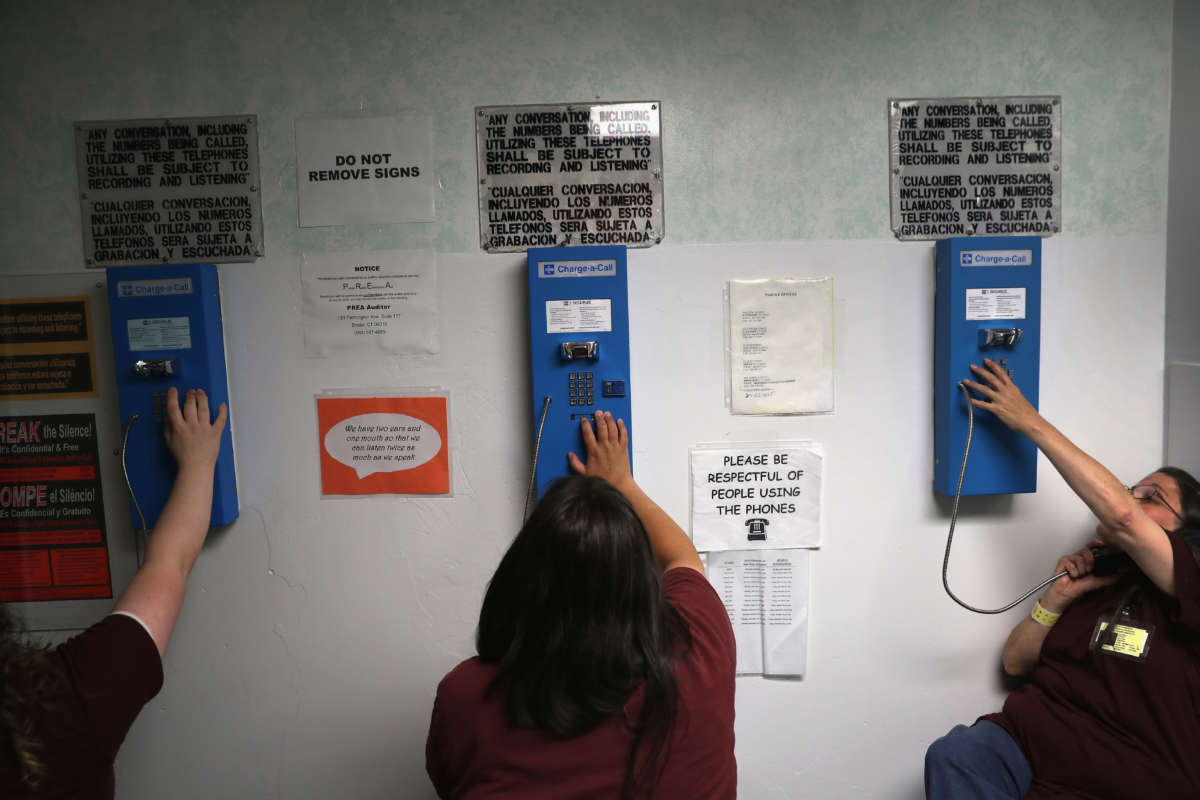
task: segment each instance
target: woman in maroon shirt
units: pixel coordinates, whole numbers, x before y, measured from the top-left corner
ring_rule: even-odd
[[[557,798],[665,797],[732,798],[736,793],[736,766],[733,754],[733,708],[735,656],[732,628],[720,600],[703,575],[701,562],[687,535],[636,485],[629,470],[625,424],[599,411],[594,430],[586,420],[581,425],[588,460],[568,456],[576,475],[552,485],[503,557],[486,591],[477,632],[478,656],[460,663],[438,686],[427,743],[427,770],[440,797]]]
[[[930,747],[926,757],[926,789],[928,798],[1097,798],[1131,800],[1200,797],[1200,625],[1200,567],[1192,541],[1200,528],[1200,484],[1185,471],[1165,466],[1128,488],[1041,417],[997,364],[986,359],[985,368],[971,366],[980,381],[964,382],[981,397],[970,402],[992,412],[1008,426],[1030,438],[1098,518],[1097,542],[1128,554],[1130,565],[1115,574],[1100,574],[1089,547],[1060,559],[1055,571],[1068,573],[1050,586],[1029,616],[1014,628],[1004,648],[1003,665],[1008,675],[1028,677],[1024,685],[1009,696],[1001,713],[986,715],[969,728],[960,725]]]
[[[6,800],[53,798],[76,800],[111,800],[114,795],[113,761],[128,730],[143,705],[157,693],[163,680],[161,660],[181,609],[188,577],[207,533],[211,512],[214,471],[227,411],[223,403],[213,421],[205,393],[189,389],[181,405],[177,389],[170,388],[167,395],[165,437],[179,468],[170,496],[148,540],[144,562],[118,600],[112,614],[53,650],[30,647],[11,613],[0,603],[0,796]]]

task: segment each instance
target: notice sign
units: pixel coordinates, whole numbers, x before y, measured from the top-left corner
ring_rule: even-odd
[[[820,497],[822,454],[818,445],[811,443],[766,443],[726,446],[699,446],[690,451],[692,482],[692,535],[694,546],[701,551],[751,550],[819,547],[821,542]]]
[[[810,279],[758,279],[729,281],[727,287],[729,330],[728,347],[729,399],[733,414],[783,414],[832,412],[834,407],[833,282],[831,278]]]
[[[983,98],[898,99],[889,100],[891,227],[900,240],[926,240],[957,236],[1033,235],[1050,236],[1061,229],[1061,102],[1058,96],[1019,96]]]
[[[391,494],[447,495],[450,491],[447,396],[377,397],[317,396],[317,405],[322,491],[323,496]]]
[[[96,396],[95,363],[89,297],[79,296],[0,300],[0,401],[35,399],[58,399]]]
[[[263,254],[257,122],[255,115],[90,122],[75,122],[77,168],[80,194],[85,262],[89,268],[129,265],[204,262],[248,262]]]
[[[68,414],[64,415],[34,415],[0,418],[0,519],[0,602],[108,598],[112,596],[94,414]]]
[[[303,118],[295,120],[300,227],[411,222],[430,222],[435,219],[432,150],[432,114],[401,114],[381,117]]]
[[[478,107],[476,119],[481,247],[491,252],[515,252],[538,246],[621,244],[631,247],[648,247],[660,242],[664,234],[660,104],[656,102]]]
[[[353,351],[392,355],[437,353],[438,349],[437,283],[435,256],[430,252],[383,251],[368,253],[327,254],[304,253],[302,261],[303,319],[306,355],[318,357]]]

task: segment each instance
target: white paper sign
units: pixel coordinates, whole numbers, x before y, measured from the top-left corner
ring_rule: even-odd
[[[428,114],[402,114],[382,117],[304,118],[295,120],[300,227],[358,224],[384,224],[402,222],[429,222],[435,220],[432,151],[432,116]]]
[[[306,355],[319,357],[351,351],[394,355],[437,353],[439,349],[436,265],[434,253],[422,251],[383,251],[329,254],[306,253],[302,255],[303,321]]]
[[[831,277],[814,279],[781,279],[735,280],[728,283],[730,406],[734,414],[772,414],[821,413],[833,411],[833,285]]]
[[[598,298],[596,299],[575,299],[546,301],[547,333],[611,332],[612,325],[611,298]]]
[[[1022,287],[966,289],[966,320],[1001,320],[1026,319],[1026,289]]]
[[[692,536],[696,550],[704,551],[745,550],[819,547],[821,543],[820,503],[822,453],[819,445],[812,443],[765,443],[693,448],[690,452],[692,480]]]
[[[803,676],[806,670],[810,567],[810,554],[808,550],[734,551],[708,554],[707,565],[709,579],[723,602],[734,631],[737,654],[736,674],[758,674],[782,676]]]

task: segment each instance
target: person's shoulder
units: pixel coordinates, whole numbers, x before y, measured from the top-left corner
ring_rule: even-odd
[[[486,691],[496,671],[495,665],[483,662],[476,656],[462,661],[443,677],[438,686],[437,693],[439,702],[467,702],[478,701]]]
[[[161,681],[161,659],[146,626],[137,617],[121,612],[114,612],[59,645],[56,650],[69,665],[79,662],[91,663],[97,661],[128,667],[132,663],[136,663],[150,673],[158,673]]]
[[[707,600],[720,605],[719,598],[705,575],[699,571],[690,567],[679,566],[671,569],[664,573],[662,578],[664,596],[672,604],[678,606],[684,603]]]

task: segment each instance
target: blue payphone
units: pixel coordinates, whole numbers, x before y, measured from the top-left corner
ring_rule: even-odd
[[[603,409],[624,420],[632,438],[629,369],[628,303],[626,248],[622,246],[582,246],[561,248],[534,248],[527,250],[533,413],[538,439],[535,462],[536,496],[540,498],[554,480],[569,473],[566,454],[570,449],[583,457],[579,420]]]
[[[957,385],[962,379],[972,377],[969,366],[990,358],[1007,370],[1032,405],[1038,405],[1040,328],[1041,245],[1040,237],[964,237],[937,241],[936,250],[934,410],[934,489],[945,496],[955,496],[968,434],[969,410],[965,391]],[[975,409],[969,460],[963,474],[961,495],[1029,493],[1036,491],[1037,450],[1030,440],[1014,432],[986,412]]]
[[[221,403],[228,402],[228,392],[217,268],[209,263],[162,266],[108,268],[107,273],[111,323],[119,404],[124,428],[123,455],[131,496],[131,515],[146,529],[152,528],[166,502],[176,473],[175,463],[164,443],[163,432],[165,402],[168,389],[174,386],[182,395],[187,389],[200,388],[206,392],[213,414]],[[239,513],[230,422],[224,430],[215,476],[211,526],[223,526],[235,521]]]

